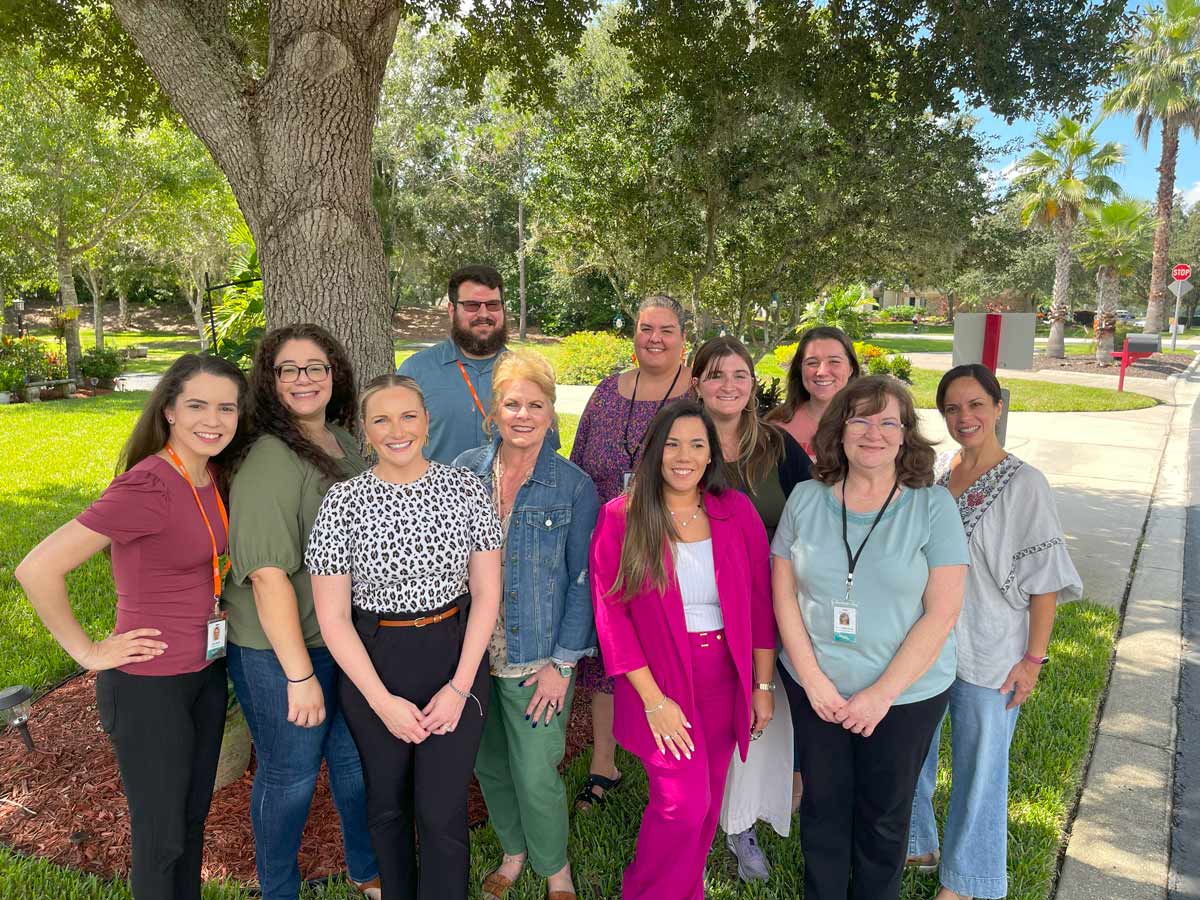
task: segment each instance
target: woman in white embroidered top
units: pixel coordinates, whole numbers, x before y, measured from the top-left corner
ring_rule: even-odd
[[[940,731],[934,735],[915,798],[908,851],[910,864],[926,872],[939,868],[941,888],[935,900],[1005,897],[1008,892],[1006,865],[1008,754],[1020,706],[1032,692],[1044,667],[1057,604],[1080,598],[1082,584],[1067,550],[1051,489],[1043,473],[1002,449],[995,430],[1002,410],[1000,385],[991,371],[975,363],[950,369],[939,383],[936,400],[950,434],[962,449],[938,459],[938,480],[955,496],[968,541],[971,560],[962,612],[955,629],[958,651],[957,676],[952,686],[948,713],[952,722],[952,788],[941,854],[932,806],[937,769]]]

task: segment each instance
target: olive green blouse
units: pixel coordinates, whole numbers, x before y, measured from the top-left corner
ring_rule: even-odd
[[[272,649],[259,620],[249,576],[259,568],[274,567],[287,573],[296,595],[301,628],[307,647],[324,646],[315,612],[310,577],[303,561],[309,535],[329,483],[316,467],[301,458],[273,434],[258,437],[233,479],[230,488],[229,550],[232,567],[224,586],[221,606],[228,616],[230,642],[245,648]],[[329,428],[344,452],[340,467],[346,478],[362,473],[367,467],[351,434],[331,424]]]

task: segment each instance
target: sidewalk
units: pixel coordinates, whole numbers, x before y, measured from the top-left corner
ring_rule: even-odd
[[[1134,576],[1128,593],[1109,689],[1101,712],[1096,738],[1076,816],[1070,828],[1064,863],[1055,895],[1056,900],[1164,900],[1169,876],[1172,803],[1171,798],[1176,742],[1176,705],[1181,655],[1182,578],[1180,569],[1188,502],[1189,443],[1194,405],[1200,395],[1200,375],[1195,364],[1176,382],[1173,402],[1158,408],[1171,413],[1163,453],[1142,455],[1138,465],[1113,472],[1115,477],[1157,476],[1144,532],[1133,539],[1139,545]]]

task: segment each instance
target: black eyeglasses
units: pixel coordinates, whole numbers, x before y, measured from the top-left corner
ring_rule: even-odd
[[[306,373],[310,381],[315,382],[324,381],[333,367],[329,364],[317,363],[312,363],[304,367],[300,367],[293,364],[286,364],[274,367],[274,372],[281,383],[292,383],[298,380],[301,372]]]
[[[503,307],[503,303],[499,300],[478,301],[468,300],[455,300],[455,304],[472,314],[476,313],[480,310],[481,306],[486,307],[487,311],[492,312],[499,312]]]

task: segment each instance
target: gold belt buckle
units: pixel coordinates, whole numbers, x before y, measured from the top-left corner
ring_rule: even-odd
[[[419,618],[413,622],[413,627],[420,628],[424,627],[429,624],[432,618],[427,616]]]

